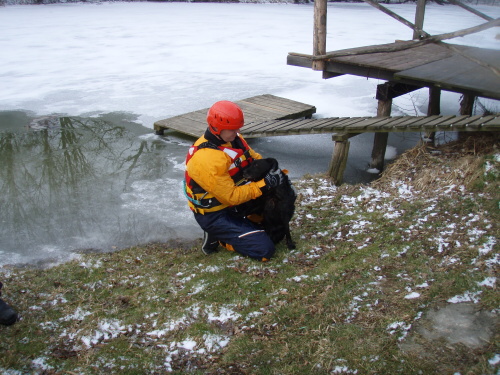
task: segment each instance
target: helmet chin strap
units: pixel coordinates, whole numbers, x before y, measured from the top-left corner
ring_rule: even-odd
[[[220,136],[220,133],[217,128],[213,127],[214,126],[209,126],[210,132],[219,139],[222,140]]]

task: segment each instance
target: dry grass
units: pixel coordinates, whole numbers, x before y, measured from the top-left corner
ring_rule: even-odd
[[[441,146],[433,147],[423,144],[417,146],[407,151],[385,169],[379,180],[375,181],[372,185],[378,188],[403,182],[411,185],[422,192],[432,192],[436,187],[436,182],[439,181],[439,185],[444,186],[462,185],[470,187],[480,178],[483,172],[480,166],[484,162],[483,156],[498,152],[499,137],[497,133],[469,136],[465,140],[458,140]]]

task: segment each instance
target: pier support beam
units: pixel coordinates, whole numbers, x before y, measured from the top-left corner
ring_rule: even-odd
[[[374,143],[372,151],[371,158],[370,168],[374,168],[381,172],[382,172],[384,165],[384,160],[388,139],[389,133],[375,133],[374,138]],[[384,116],[390,116],[391,112],[392,103],[392,99],[385,100],[379,100],[378,103],[377,116],[381,117]]]
[[[477,97],[471,94],[464,94],[461,98],[460,105],[460,115],[466,115],[471,116],[473,112],[473,109],[476,98]],[[469,132],[459,132],[458,134],[458,138],[463,140],[472,134]]]
[[[413,85],[394,82],[387,82],[377,86],[376,98],[378,101],[377,117],[387,117],[391,115],[392,99],[416,90],[420,89],[421,87]],[[384,161],[389,133],[376,133],[374,137],[374,143],[372,151],[370,167],[378,170],[382,172],[384,165]]]
[[[331,177],[335,185],[338,186],[342,184],[343,180],[343,175],[346,167],[350,145],[349,138],[353,136],[358,135],[353,133],[349,134],[346,133],[342,134],[333,134],[332,139],[335,143],[333,152],[332,157],[328,171],[329,176]]]
[[[463,95],[460,102],[460,115],[466,115],[471,116],[473,112],[473,108],[475,100],[476,100],[476,96],[475,96],[471,94],[463,94]]]
[[[427,116],[440,115],[440,107],[441,89],[436,87],[429,87],[429,100],[428,105]],[[435,137],[435,132],[426,132],[425,136],[428,140],[428,142],[434,145]]]
[[[423,30],[424,16],[425,14],[426,0],[418,0],[417,3],[416,11],[415,16],[415,25],[413,35],[413,40],[421,40],[426,35],[421,31]]]
[[[314,20],[313,43],[313,56],[317,56],[326,54],[327,20],[327,0],[314,0]],[[323,71],[325,67],[325,63],[323,59],[319,61],[313,61],[312,66],[312,70]]]

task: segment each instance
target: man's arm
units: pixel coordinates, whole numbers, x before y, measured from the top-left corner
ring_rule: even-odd
[[[236,186],[228,172],[228,169],[231,163],[231,159],[225,153],[218,150],[208,149],[203,149],[196,152],[188,163],[188,173],[203,189],[210,193],[222,203],[231,206],[239,205],[262,195],[261,187],[265,186],[265,181],[252,182],[241,186]]]

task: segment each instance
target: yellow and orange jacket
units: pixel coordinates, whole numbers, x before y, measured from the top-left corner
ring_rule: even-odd
[[[262,158],[260,154],[251,149],[240,134],[235,141],[229,143],[215,144],[206,139],[210,134],[205,135],[199,138],[189,150],[186,159],[186,166],[184,186],[189,208],[194,212],[202,214],[218,211],[231,206],[239,205],[262,195],[261,187],[265,186],[264,180],[246,183],[242,175],[243,170],[252,160]]]

